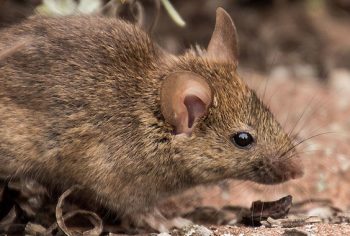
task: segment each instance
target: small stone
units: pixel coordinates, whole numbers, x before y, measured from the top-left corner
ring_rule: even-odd
[[[205,226],[197,225],[193,225],[186,227],[182,229],[181,230],[181,235],[188,236],[211,236],[215,234]]]
[[[263,221],[259,222],[263,225],[262,226],[269,228],[271,227],[271,224],[269,222],[265,221]]]
[[[297,217],[281,219],[274,219],[270,217],[265,221],[260,222],[266,227],[279,228],[290,228],[302,226],[309,224],[319,223],[323,221],[318,217],[316,216],[311,216],[309,217]]]
[[[41,235],[45,234],[46,230],[46,227],[45,229],[42,225],[31,223],[30,222],[28,223],[27,224],[25,228],[25,232],[30,235]]]
[[[305,232],[301,230],[295,229],[287,229],[287,231],[286,229],[282,235],[283,236],[308,236],[308,233]]]
[[[232,226],[237,225],[238,221],[237,219],[234,219],[230,221],[226,224]]]
[[[334,70],[331,75],[330,83],[333,88],[339,91],[344,92],[350,91],[350,74],[347,70],[343,70],[339,69],[338,70]]]
[[[350,212],[338,212],[335,217],[331,219],[331,222],[336,224],[345,223],[350,223]]]
[[[305,221],[307,224],[321,223],[322,221],[322,219],[320,217],[316,216],[310,216],[306,218]]]
[[[312,216],[316,216],[322,219],[330,219],[334,214],[334,210],[333,210],[329,207],[317,207],[319,208],[314,208],[310,210],[307,214],[307,215],[311,217]]]
[[[171,236],[171,234],[164,232],[162,233],[157,234],[157,236]]]

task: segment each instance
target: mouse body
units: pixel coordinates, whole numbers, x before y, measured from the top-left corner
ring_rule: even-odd
[[[302,175],[302,166],[294,148],[293,141],[283,130],[269,110],[237,74],[238,56],[236,30],[230,17],[223,9],[218,8],[215,28],[207,49],[200,52],[191,50],[180,56],[175,56],[164,51],[139,28],[121,20],[90,16],[79,16],[50,18],[36,17],[0,31],[0,51],[9,48],[17,41],[26,38],[25,46],[0,60],[0,173],[4,176],[33,178],[51,188],[64,190],[73,185],[83,186],[81,197],[99,204],[120,216],[127,216],[152,210],[160,200],[201,184],[213,183],[225,179],[249,180],[266,184],[279,183]]]

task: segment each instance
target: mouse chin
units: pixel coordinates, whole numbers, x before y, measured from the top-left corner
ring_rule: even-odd
[[[289,180],[288,178],[288,180],[275,178],[275,179],[270,178],[266,177],[259,177],[262,179],[254,179],[253,181],[260,184],[269,185],[274,185],[283,183]]]
[[[283,183],[287,181],[295,179],[300,178],[304,175],[303,169],[301,163],[294,162],[290,162],[288,163],[281,163],[277,164],[277,163],[273,166],[267,166],[261,167],[257,169],[254,170],[255,176],[251,180],[258,183],[267,185],[271,185]]]

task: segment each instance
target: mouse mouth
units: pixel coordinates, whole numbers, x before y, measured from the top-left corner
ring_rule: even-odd
[[[259,183],[268,185],[279,184],[290,180],[299,178],[303,176],[303,170],[301,162],[298,157],[297,160],[284,160],[268,162],[262,162],[253,169],[253,173],[255,174],[253,181]]]

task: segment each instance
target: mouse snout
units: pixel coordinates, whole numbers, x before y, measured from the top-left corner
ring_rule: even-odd
[[[294,156],[291,158],[286,158],[286,157],[278,159],[272,158],[273,159],[267,158],[258,165],[259,167],[255,168],[255,172],[256,178],[253,180],[259,183],[271,185],[269,184],[277,184],[302,177],[304,173],[303,169],[303,165],[299,157]]]
[[[290,178],[292,179],[296,179],[301,178],[304,174],[304,173],[303,169],[299,168],[301,169],[296,169],[290,172]]]
[[[298,165],[300,164],[294,165],[295,164],[291,164],[288,166],[282,166],[281,171],[285,170],[283,175],[282,176],[285,181],[292,179],[302,178],[300,177],[302,177],[304,173],[301,166]]]
[[[304,174],[302,162],[300,158],[298,157],[294,157],[291,159],[279,160],[273,168],[274,169],[275,169],[276,176],[280,179],[281,182],[284,182],[293,179],[301,178]]]

